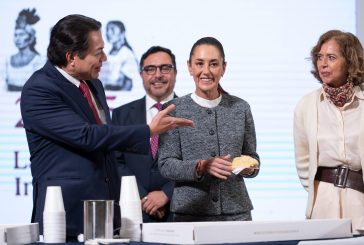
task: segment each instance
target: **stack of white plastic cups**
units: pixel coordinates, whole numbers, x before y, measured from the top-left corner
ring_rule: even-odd
[[[61,188],[60,186],[48,186],[46,194],[44,210],[43,215],[43,231],[44,243],[66,243],[66,219],[64,206]]]
[[[128,238],[133,241],[140,241],[141,239],[142,210],[141,206],[141,202],[139,194],[135,176],[123,176],[121,183],[120,203],[121,213],[121,223],[120,238]]]

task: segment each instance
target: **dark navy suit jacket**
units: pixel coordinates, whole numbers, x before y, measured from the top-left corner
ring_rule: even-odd
[[[141,198],[145,197],[149,192],[162,190],[171,201],[174,183],[161,176],[158,167],[157,159],[153,159],[150,149],[148,155],[126,152],[117,152],[118,170],[121,176],[135,175],[137,181],[139,192]],[[114,109],[112,115],[112,122],[116,125],[146,125],[146,99],[144,97],[140,99]],[[157,222],[157,220],[143,212],[143,222]],[[167,216],[161,221],[166,221],[171,220],[169,216],[169,205],[167,205]]]
[[[44,67],[33,74],[23,88],[21,98],[21,111],[29,147],[33,182],[33,198],[34,202],[32,222],[39,222],[42,235],[42,217],[47,186],[61,186],[66,214],[66,230],[67,236],[75,236],[83,232],[83,200],[98,199],[107,199],[115,201],[114,229],[120,226],[120,209],[118,205],[120,192],[120,178],[117,173],[115,157],[113,151],[118,150],[137,152],[148,154],[149,148],[150,131],[147,125],[123,127],[105,124],[97,125],[91,110],[79,89],[65,78],[51,63],[47,62]],[[93,94],[105,113],[107,123],[111,124],[109,109],[100,80],[92,80],[87,82]]]

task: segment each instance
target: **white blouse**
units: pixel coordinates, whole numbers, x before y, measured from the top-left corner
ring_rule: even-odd
[[[318,166],[333,167],[345,165],[354,170],[361,170],[361,161],[359,151],[360,107],[364,106],[362,100],[360,100],[354,95],[352,100],[346,104],[341,108],[337,107],[328,100],[322,91],[318,107],[318,129],[317,133],[318,139]],[[315,194],[313,208],[311,218],[348,218],[352,219],[353,230],[364,226],[364,194],[358,191],[348,188],[339,188],[330,183],[315,181]],[[356,94],[360,91],[356,89]]]

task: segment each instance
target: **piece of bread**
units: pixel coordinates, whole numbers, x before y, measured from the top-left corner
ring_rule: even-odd
[[[239,157],[235,157],[232,162],[232,167],[233,169],[241,167],[242,168],[256,168],[258,165],[258,161],[255,159],[251,157],[246,155],[243,155]]]

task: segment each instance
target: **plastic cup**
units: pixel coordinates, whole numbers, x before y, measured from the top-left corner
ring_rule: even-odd
[[[120,204],[121,218],[121,223],[120,236],[123,238],[129,238],[134,241],[140,241],[140,224],[143,222],[142,217],[142,208],[136,180],[135,176],[123,176],[121,182]]]
[[[44,243],[66,243],[66,218],[61,187],[59,186],[49,186],[47,187],[43,217],[43,231]]]
[[[45,201],[44,212],[65,212],[64,206],[62,193],[61,188],[60,186],[48,186],[47,188]]]
[[[120,203],[125,203],[134,201],[138,202],[139,201],[140,203],[140,198],[137,184],[135,176],[123,176],[121,182],[121,188],[120,199]]]

